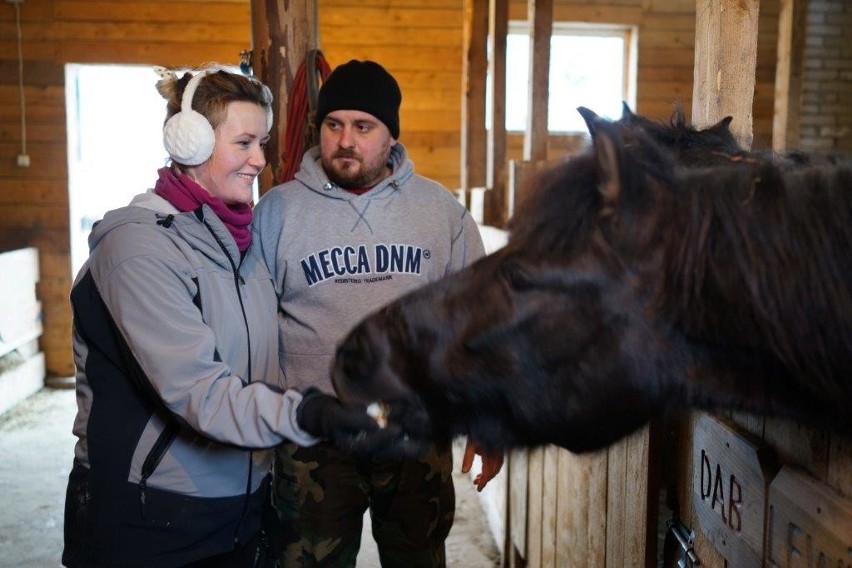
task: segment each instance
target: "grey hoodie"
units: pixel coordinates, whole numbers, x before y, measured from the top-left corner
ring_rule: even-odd
[[[253,225],[256,253],[262,256],[274,280],[280,312],[279,354],[287,388],[314,386],[331,393],[330,365],[338,343],[362,318],[402,295],[460,269],[484,255],[484,247],[475,222],[466,209],[442,185],[416,174],[401,142],[396,144],[391,151],[392,175],[359,197],[331,183],[321,167],[318,146],[306,152],[295,180],[272,189],[257,203]]]

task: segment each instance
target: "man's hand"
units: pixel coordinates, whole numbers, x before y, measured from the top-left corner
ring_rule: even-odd
[[[342,450],[359,456],[387,460],[418,456],[428,451],[428,445],[425,441],[410,439],[399,427],[390,424],[385,428],[380,428],[376,421],[368,415],[365,407],[360,406],[344,407],[336,397],[323,393],[316,389],[308,389],[303,395],[303,399],[297,410],[297,421],[302,429],[314,436],[329,440]]]
[[[467,440],[461,468],[461,472],[465,473],[469,472],[473,464],[474,456],[478,454],[481,458],[482,464],[481,472],[474,478],[474,483],[478,491],[482,491],[489,481],[493,479],[501,470],[504,460],[504,454],[501,452],[485,452],[477,445],[473,441]]]

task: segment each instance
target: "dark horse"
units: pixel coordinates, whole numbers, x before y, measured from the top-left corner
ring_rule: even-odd
[[[736,147],[725,120],[706,133],[679,122],[663,126],[629,113],[614,123],[584,112],[593,140],[587,151],[538,175],[533,192],[511,221],[508,245],[468,268],[398,300],[362,322],[340,346],[334,370],[335,388],[344,402],[365,404],[379,399],[389,404],[390,416],[414,438],[441,438],[465,434],[488,449],[554,443],[576,452],[606,447],[654,418],[691,409],[736,409],[780,416],[844,432],[852,432],[852,168],[837,161],[826,162],[745,152]]]

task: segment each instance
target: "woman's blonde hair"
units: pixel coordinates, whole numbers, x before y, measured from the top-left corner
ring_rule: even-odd
[[[260,105],[267,113],[271,113],[272,98],[268,88],[256,79],[224,69],[219,65],[209,65],[198,69],[193,73],[185,72],[179,79],[174,71],[161,68],[156,69],[161,78],[156,84],[157,91],[167,100],[166,116],[164,123],[181,110],[181,102],[185,88],[196,72],[218,68],[202,77],[194,94],[191,103],[192,109],[204,116],[215,129],[224,121],[228,104],[239,101],[250,102]]]

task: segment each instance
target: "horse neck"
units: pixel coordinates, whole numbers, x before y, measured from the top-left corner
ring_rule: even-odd
[[[852,361],[852,229],[847,221],[850,215],[850,173],[840,173],[839,187],[830,186],[835,172],[824,172],[822,176],[804,168],[773,169],[772,164],[745,164],[688,172],[675,193],[671,225],[661,228],[666,235],[663,271],[658,280],[657,307],[687,338],[771,354],[796,376],[811,383],[811,390],[852,406],[852,383],[845,378]]]

